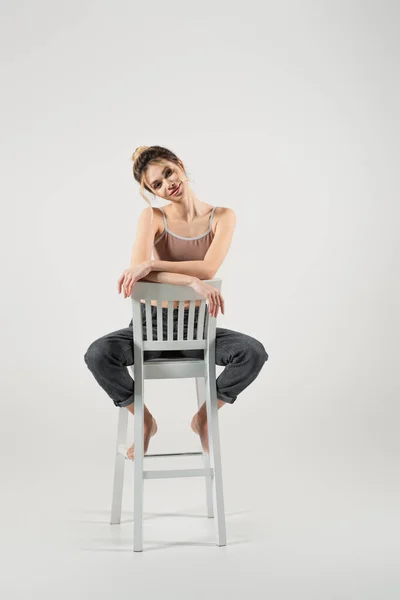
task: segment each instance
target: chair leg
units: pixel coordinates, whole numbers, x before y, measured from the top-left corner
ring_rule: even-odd
[[[141,552],[143,549],[143,495],[144,481],[143,477],[144,455],[144,383],[141,368],[139,376],[139,368],[136,372],[135,383],[134,408],[134,503],[134,552]]]
[[[219,430],[218,414],[215,369],[215,364],[208,363],[206,371],[205,386],[207,415],[209,443],[211,463],[214,471],[213,484],[213,500],[217,515],[216,524],[217,546],[226,546],[226,528],[223,489],[221,456]]]
[[[205,478],[206,492],[207,517],[213,518],[214,514],[212,494],[212,476],[206,476]],[[204,377],[196,377],[196,384],[197,402],[199,410],[205,400],[205,382]],[[203,467],[209,469],[210,467],[210,456],[205,452],[203,452]]]
[[[127,408],[123,407],[118,409],[119,411],[118,417],[117,434],[116,454],[114,472],[114,476],[112,500],[111,515],[110,524],[119,524],[121,519],[122,500],[125,466],[125,457],[117,451],[120,444],[126,444],[127,440],[128,414]]]

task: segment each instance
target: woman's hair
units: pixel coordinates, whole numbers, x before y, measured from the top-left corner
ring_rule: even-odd
[[[140,185],[140,193],[145,200],[147,204],[151,205],[144,193],[145,188],[148,192],[154,193],[147,185],[145,178],[147,167],[151,164],[163,165],[166,160],[175,163],[185,174],[185,169],[181,160],[171,151],[166,148],[159,146],[139,146],[132,155],[133,167],[133,174],[135,179]]]

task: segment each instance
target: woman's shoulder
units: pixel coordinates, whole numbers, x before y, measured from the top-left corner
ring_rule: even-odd
[[[156,239],[164,230],[164,226],[163,211],[160,207],[156,207],[152,206],[151,208],[153,213],[153,222],[155,227],[154,234],[154,238]]]
[[[216,221],[219,222],[223,222],[231,225],[236,223],[236,215],[233,209],[229,207],[217,206],[215,207],[214,216]]]
[[[213,213],[217,216],[226,216],[230,217],[231,216],[235,216],[235,213],[233,209],[229,207],[217,206],[215,206],[215,213]]]
[[[147,227],[151,221],[152,226],[152,230],[155,238],[157,238],[159,234],[163,231],[163,220],[162,211],[157,207],[152,206],[148,206],[143,209],[139,219],[143,220],[147,223]]]

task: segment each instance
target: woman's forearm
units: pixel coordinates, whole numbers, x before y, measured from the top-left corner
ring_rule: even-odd
[[[168,272],[162,271],[151,271],[148,275],[140,279],[140,281],[147,281],[161,283],[177,285],[189,285],[199,278],[192,276],[179,273]]]
[[[210,267],[204,260],[184,261],[169,261],[151,260],[147,262],[153,272],[161,271],[169,273],[182,274],[194,277],[202,280],[206,280],[212,278],[210,272]]]

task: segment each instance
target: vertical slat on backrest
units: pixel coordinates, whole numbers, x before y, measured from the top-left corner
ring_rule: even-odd
[[[146,315],[146,327],[147,341],[153,341],[152,328],[151,304],[151,303],[150,299],[145,301]]]
[[[199,311],[197,328],[197,332],[196,339],[198,340],[203,340],[204,322],[205,306],[206,302],[205,300],[201,300]]]
[[[205,336],[207,339],[208,335],[208,329],[210,316],[209,312],[209,308],[207,305],[207,310],[205,315],[204,324],[204,328]]]
[[[183,340],[183,328],[184,308],[184,301],[180,299],[178,309],[178,335],[177,340]]]
[[[167,328],[167,341],[173,341],[173,303],[172,301],[168,301]]]
[[[162,302],[161,300],[157,300],[157,341],[163,341],[163,332],[162,313]]]
[[[134,356],[136,356],[136,361],[142,352],[143,344],[143,338],[142,315],[142,304],[140,299],[135,298],[134,300],[132,297],[132,302],[133,322],[132,326],[135,343],[134,344]]]
[[[193,340],[194,338],[193,333],[194,335],[194,324],[195,304],[196,300],[191,300],[193,301],[190,301],[189,313],[188,322],[188,332],[187,339],[189,340]]]

